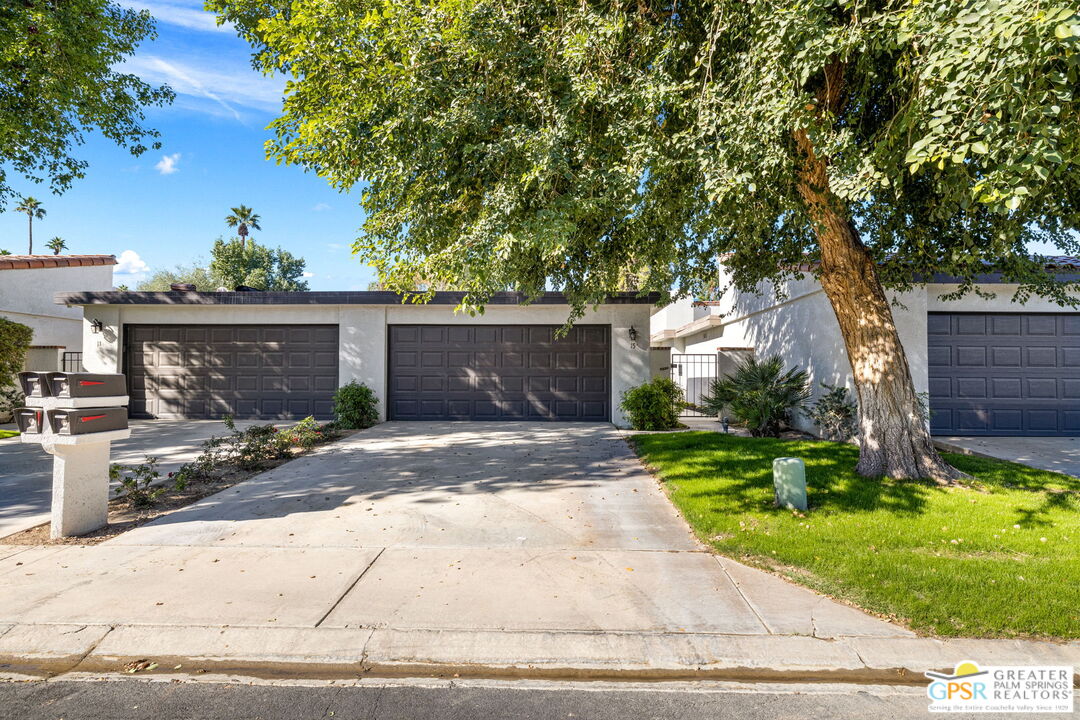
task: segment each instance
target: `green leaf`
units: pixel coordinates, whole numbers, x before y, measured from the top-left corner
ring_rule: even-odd
[[[990,151],[987,146],[983,141],[977,141],[972,143],[970,147],[971,151],[978,154],[986,154]]]

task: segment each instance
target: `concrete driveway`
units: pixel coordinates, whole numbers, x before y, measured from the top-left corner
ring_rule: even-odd
[[[18,436],[0,440],[0,538],[49,520],[52,473],[52,457],[36,444],[22,443]],[[124,464],[139,464],[149,455],[159,457],[159,467],[163,474],[175,469],[196,456],[202,443],[213,435],[223,435],[228,432],[221,421],[131,421],[132,434],[129,439],[113,443],[112,452],[113,462]],[[237,425],[241,427],[251,423],[241,422]]]
[[[936,443],[941,449],[948,451],[974,454],[1021,463],[1036,468],[1053,471],[1080,477],[1080,437],[969,437],[951,436],[934,438]]]
[[[714,633],[735,635],[910,636],[906,631],[704,550],[611,425],[499,423],[389,423],[364,431],[95,547],[29,550],[0,563],[17,560],[24,566],[4,575],[10,602],[0,603],[0,622],[319,628],[389,628],[406,631]]]

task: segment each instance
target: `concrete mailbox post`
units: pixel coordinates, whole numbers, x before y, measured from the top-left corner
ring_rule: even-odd
[[[22,442],[39,444],[54,457],[50,536],[54,538],[81,535],[106,526],[108,517],[109,469],[111,442],[130,437],[126,406],[128,402],[124,375],[114,374],[24,372],[19,375],[28,406],[15,411]]]

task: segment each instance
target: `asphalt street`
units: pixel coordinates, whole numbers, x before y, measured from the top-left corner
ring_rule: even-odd
[[[312,683],[304,684],[122,679],[114,680],[0,682],[0,717],[24,720],[298,720],[322,718],[388,720],[464,720],[495,719],[532,720],[564,718],[599,720],[658,719],[668,720],[737,718],[748,720],[850,719],[868,720],[930,717],[923,688],[844,685],[752,685],[725,683],[668,683],[634,684],[491,681],[358,681],[354,683]],[[981,720],[1000,716],[983,714]]]

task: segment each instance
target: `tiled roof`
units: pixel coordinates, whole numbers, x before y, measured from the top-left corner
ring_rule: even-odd
[[[0,255],[0,270],[36,269],[45,268],[96,266],[115,265],[117,261],[115,255]]]

